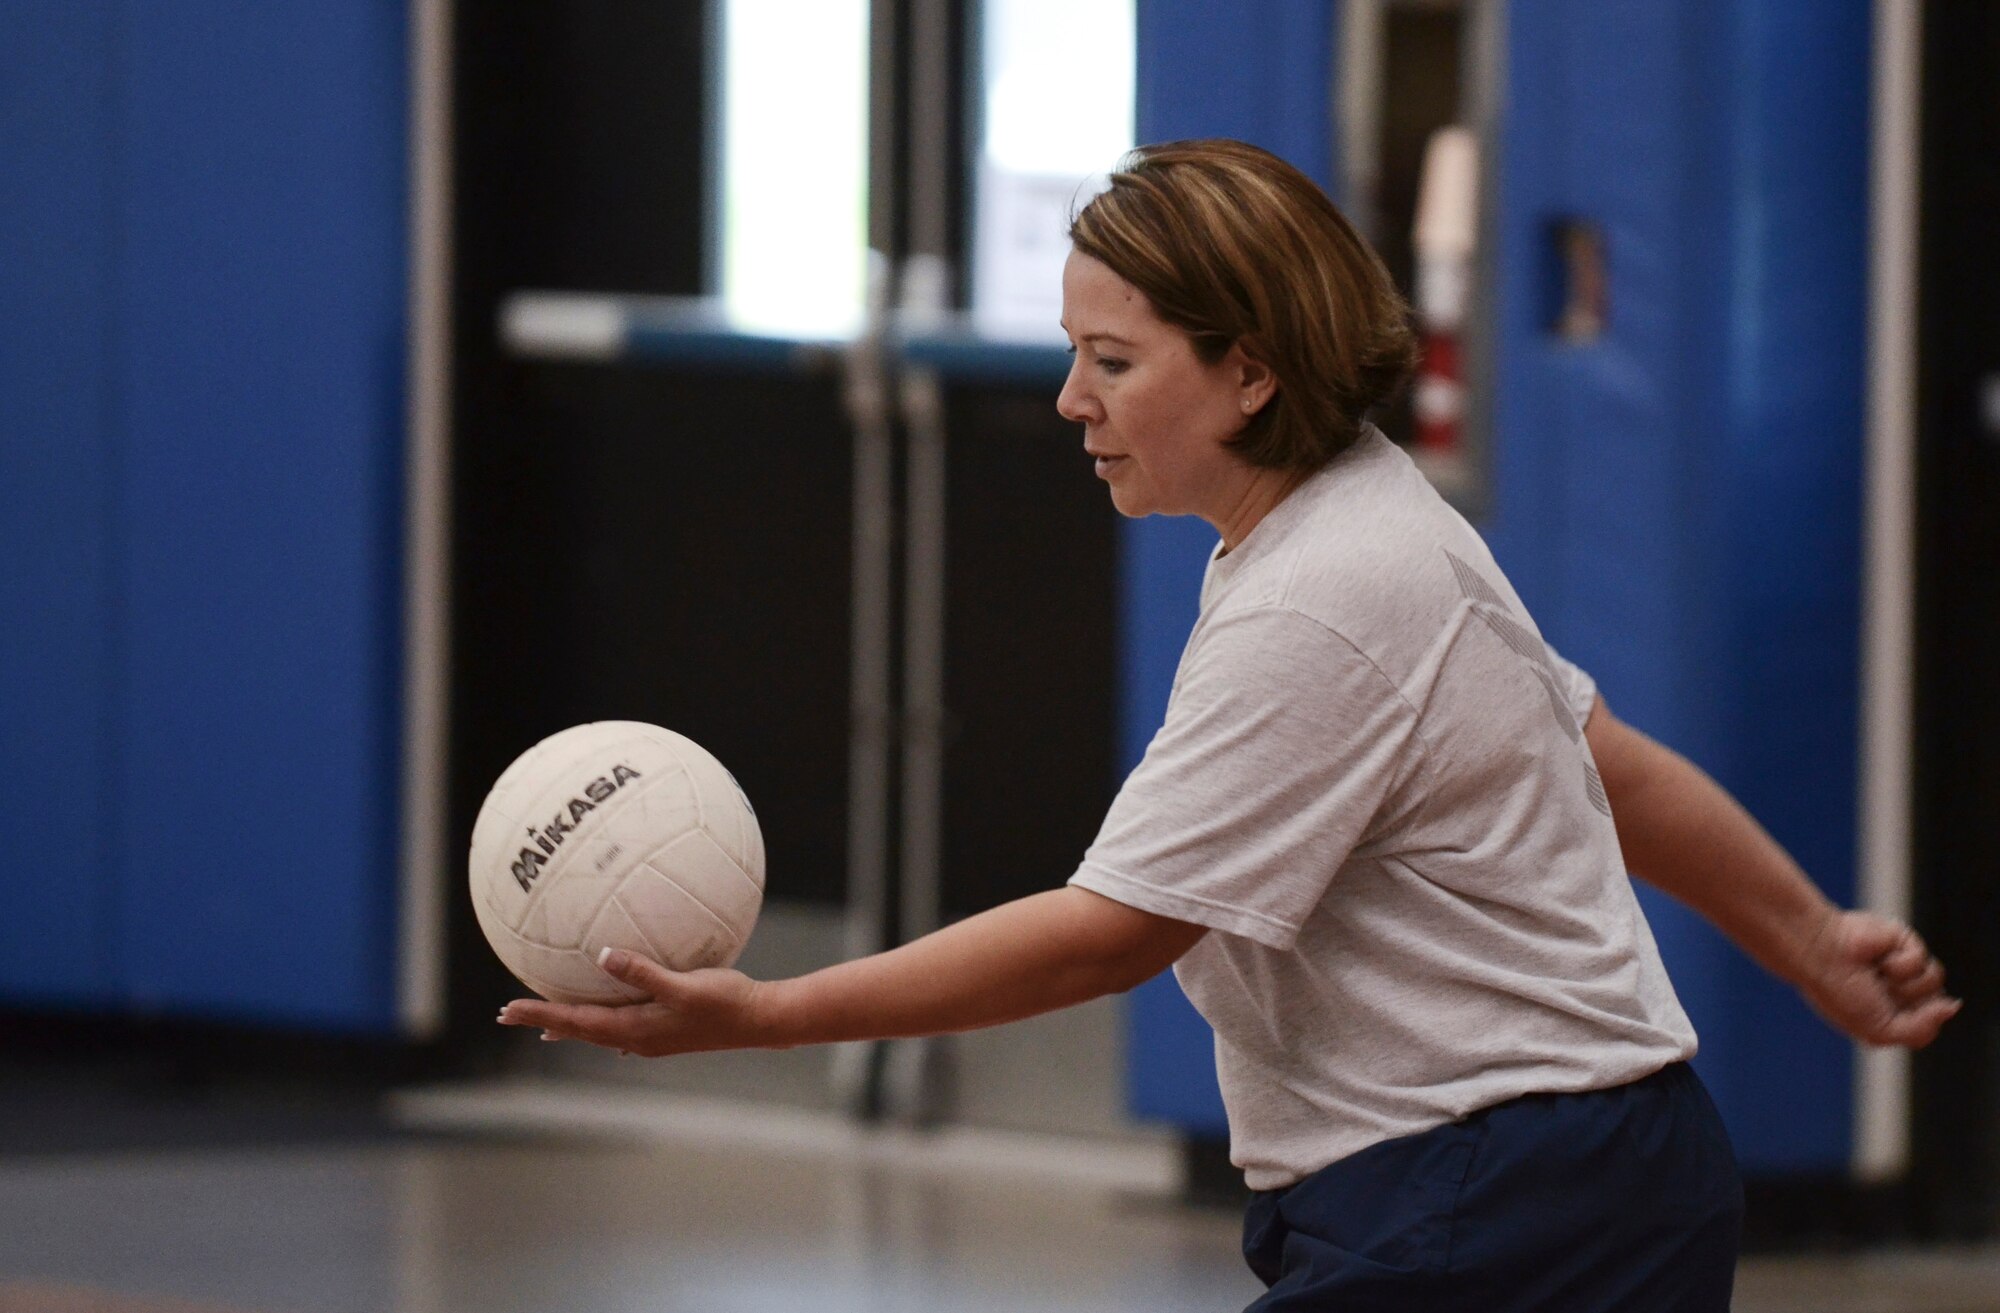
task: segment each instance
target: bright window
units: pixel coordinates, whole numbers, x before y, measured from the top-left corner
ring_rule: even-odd
[[[1013,336],[1060,337],[1060,271],[1068,250],[1065,233],[1070,210],[1134,143],[1135,0],[985,0],[982,34],[984,77],[982,146],[977,168],[973,309],[987,329]]]
[[[862,316],[867,263],[868,0],[727,0],[722,9],[720,293],[732,316],[751,327],[808,333],[845,331]]]

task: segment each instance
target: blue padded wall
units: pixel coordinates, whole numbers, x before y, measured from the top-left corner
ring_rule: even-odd
[[[394,813],[405,287],[406,51],[404,6],[388,0],[324,6],[210,3],[131,6],[121,78],[126,270],[120,305],[129,379],[124,397],[128,692],[121,726],[123,842],[119,906],[129,994],[138,1006],[380,1028],[393,1017]]]
[[[0,329],[0,831],[7,835],[6,915],[0,918],[0,994],[39,1002],[82,1005],[102,1003],[111,995],[111,890],[102,877],[111,860],[107,784],[112,764],[114,571],[108,507],[116,471],[106,423],[113,338],[107,312],[112,276],[109,58],[113,27],[105,7],[51,3],[13,8],[0,50]]]
[[[1768,0],[1687,0],[1660,6],[1603,6],[1580,0],[1530,0],[1510,6],[1508,94],[1501,159],[1499,345],[1493,516],[1480,527],[1553,641],[1592,672],[1621,716],[1690,755],[1740,798],[1838,902],[1853,899],[1870,8],[1861,0],[1802,7]],[[1647,911],[1704,1046],[1698,1065],[1724,1111],[1747,1171],[1767,1173],[1844,1169],[1851,1117],[1849,1046],[1693,915],[1646,890]],[[1551,223],[1572,216],[1600,225],[1608,260],[1609,328],[1597,342],[1568,345],[1549,332]]]
[[[1803,7],[1770,0],[1692,0],[1610,7],[1584,0],[1518,0],[1509,6],[1507,100],[1498,166],[1497,390],[1488,518],[1479,526],[1554,644],[1592,671],[1621,715],[1695,758],[1741,798],[1838,901],[1853,896],[1869,29],[1866,0]],[[1851,1114],[1849,1046],[1688,911],[1641,890],[1675,982],[1703,1037],[1702,1067],[1750,1172],[1837,1171],[1846,1165]],[[1266,24],[1234,24],[1226,8],[1156,1],[1141,5],[1140,137],[1235,135],[1269,146],[1324,181],[1332,163],[1325,125],[1333,40],[1320,6],[1286,6]],[[1128,521],[1123,541],[1124,761],[1135,763],[1159,719],[1213,534],[1196,521]],[[1202,1024],[1165,977],[1134,993],[1130,1092],[1134,1112],[1211,1134],[1225,1127]],[[1589,345],[1564,344],[1548,330],[1556,294],[1551,225],[1575,217],[1599,224],[1609,260],[1610,328]]]
[[[0,451],[26,512],[1,528],[0,588],[36,625],[10,628],[1,653],[11,701],[0,790],[13,833],[34,832],[41,889],[0,973],[8,1001],[57,999],[135,1011],[379,1032],[394,1028],[395,866],[408,85],[404,4],[391,0],[320,7],[219,0],[164,4],[30,5],[26,42],[10,30],[5,223],[39,258],[7,264],[0,313]],[[15,678],[39,690],[33,703],[12,699]],[[14,807],[48,819],[15,824]]]

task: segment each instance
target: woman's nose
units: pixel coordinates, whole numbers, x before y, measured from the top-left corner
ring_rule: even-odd
[[[1074,361],[1056,400],[1056,409],[1064,419],[1073,422],[1085,422],[1088,411],[1082,388],[1079,382],[1077,365]]]

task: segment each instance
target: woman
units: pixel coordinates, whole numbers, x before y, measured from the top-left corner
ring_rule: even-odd
[[[1213,140],[1137,150],[1072,223],[1063,319],[1077,358],[1059,398],[1123,514],[1198,514],[1220,535],[1165,721],[1067,887],[1013,902],[890,952],[776,983],[718,970],[679,974],[612,952],[602,966],[657,1000],[618,1009],[511,1002],[500,1020],[645,1054],[934,1034],[1001,1023],[1129,988],[1170,965],[1213,1028],[1235,1159],[1255,1193],[1246,1224],[1245,1255],[1270,1288],[1256,1308],[1726,1309],[1733,1272],[1741,1193],[1722,1125],[1686,1062],[1696,1046],[1627,879],[1626,868],[1697,907],[1846,1031],[1870,1042],[1923,1045],[1955,1010],[1937,965],[1906,926],[1836,909],[1706,775],[1613,718],[1586,675],[1551,653],[1478,536],[1363,417],[1404,379],[1414,354],[1403,308],[1378,261],[1311,181],[1269,153]]]

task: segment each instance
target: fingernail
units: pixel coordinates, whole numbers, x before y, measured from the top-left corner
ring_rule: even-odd
[[[607,946],[600,953],[597,961],[599,968],[607,972],[614,973],[624,970],[626,955],[620,950]]]

